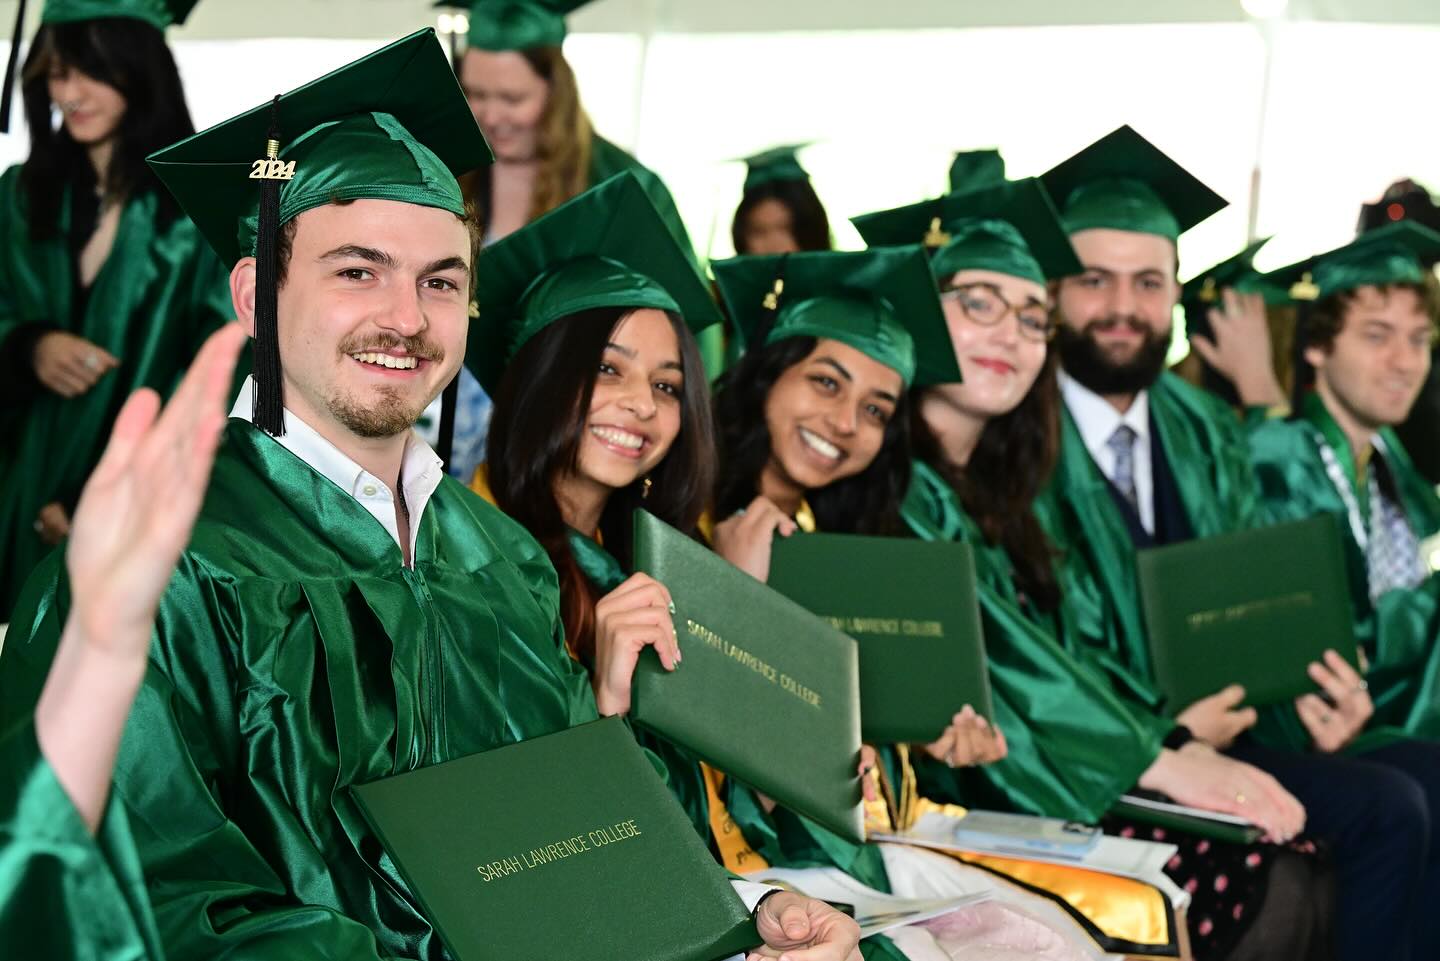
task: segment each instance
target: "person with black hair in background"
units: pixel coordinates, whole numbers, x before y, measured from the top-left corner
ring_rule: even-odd
[[[86,2],[49,0],[24,64],[21,93],[32,143],[28,159],[0,178],[0,380],[9,386],[0,431],[0,620],[7,621],[22,584],[46,551],[68,532],[70,513],[123,401],[135,389],[147,386],[168,394],[207,334],[231,316],[225,270],[145,165],[145,156],[194,132],[177,69],[162,29],[185,18],[195,0]]]
[[[809,174],[798,161],[797,154],[802,145],[775,147],[745,159],[747,170],[740,203],[735,212],[731,232],[735,252],[740,255],[758,255],[831,250],[833,245],[828,216],[811,183]]]

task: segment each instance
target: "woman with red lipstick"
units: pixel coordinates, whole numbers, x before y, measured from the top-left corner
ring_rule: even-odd
[[[133,390],[148,386],[168,393],[206,335],[232,315],[225,271],[144,163],[147,154],[194,133],[175,64],[162,30],[183,19],[194,0],[112,0],[105,2],[49,1],[23,66],[22,96],[31,142],[29,158],[0,177],[0,391],[5,403],[0,422],[0,562],[0,623],[8,619],[20,586],[41,557],[68,532],[70,514],[123,401]]]
[[[1277,842],[1290,840],[1304,825],[1300,806],[1265,773],[1217,754],[1174,724],[1116,697],[1102,671],[1066,649],[1065,634],[1078,629],[1085,601],[1074,585],[1058,581],[1052,549],[1031,509],[1054,466],[1058,441],[1058,388],[1050,339],[1054,332],[1046,281],[1081,270],[1048,197],[1036,181],[1027,179],[857,218],[856,225],[870,243],[902,242],[926,233],[937,248],[930,264],[940,283],[949,331],[966,380],[926,385],[913,392],[914,479],[900,511],[917,537],[965,541],[975,548],[982,614],[998,709],[1010,702],[1024,709],[1024,743],[1031,746],[983,772],[1010,804],[1047,815],[1094,821],[1135,785],[1164,793],[1194,807],[1230,813],[1237,793],[1250,799],[1246,812]],[[1163,839],[1181,848],[1166,871],[1193,896],[1187,921],[1196,958],[1328,957],[1328,883],[1309,858],[1288,847],[1226,844],[1172,830]],[[954,801],[977,790],[973,781],[923,757],[916,770],[924,793]],[[1126,834],[1148,829],[1112,820],[1106,826]]]

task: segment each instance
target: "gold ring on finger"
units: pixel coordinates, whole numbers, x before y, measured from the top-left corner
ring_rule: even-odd
[[[1247,799],[1245,794],[1242,792],[1237,792],[1235,796],[1235,801],[1237,805],[1242,805],[1246,804]]]

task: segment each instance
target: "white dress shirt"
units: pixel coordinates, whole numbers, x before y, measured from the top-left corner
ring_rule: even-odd
[[[1110,439],[1121,425],[1129,426],[1135,435],[1133,454],[1133,478],[1141,524],[1148,533],[1154,535],[1154,486],[1151,456],[1151,429],[1148,414],[1148,394],[1144,390],[1138,393],[1127,411],[1122,415],[1107,401],[1063,372],[1059,376],[1061,391],[1066,406],[1077,427],[1088,452],[1104,476],[1113,483],[1116,455],[1109,445]]]
[[[401,546],[394,495],[388,484],[367,471],[323,437],[309,425],[287,409],[283,413],[284,433],[275,440],[356,500],[383,526],[397,546]],[[405,502],[409,515],[409,555],[413,561],[421,518],[429,500],[444,477],[441,458],[422,440],[409,430],[401,470]],[[254,379],[249,377],[242,386],[229,416],[252,422]]]

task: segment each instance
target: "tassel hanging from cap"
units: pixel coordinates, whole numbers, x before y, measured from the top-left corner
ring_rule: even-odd
[[[3,92],[0,92],[0,131],[9,132],[11,128],[10,121],[14,98],[16,77],[27,6],[26,0],[18,0],[11,44],[6,67]]]
[[[257,427],[273,436],[281,436],[284,432],[283,412],[284,408],[281,363],[278,340],[278,269],[279,195],[282,182],[293,175],[293,168],[278,162],[279,136],[278,111],[280,96],[272,100],[270,129],[267,135],[266,157],[254,164],[251,176],[260,181],[260,198],[256,245],[255,341],[253,351],[254,374],[256,386],[251,420]]]
[[[923,240],[923,244],[926,248],[931,249],[942,247],[949,243],[952,235],[942,229],[940,217],[933,217]]]

